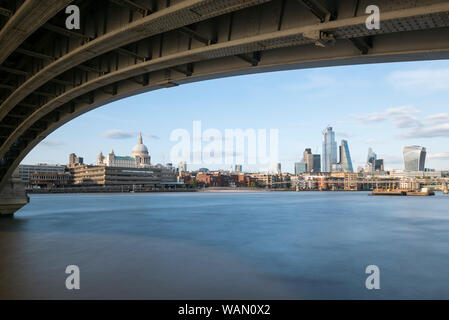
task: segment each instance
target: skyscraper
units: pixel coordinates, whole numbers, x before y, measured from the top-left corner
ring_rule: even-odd
[[[348,143],[345,139],[341,141],[340,152],[340,161],[339,163],[343,172],[353,172],[353,167],[349,149]]]
[[[313,154],[313,170],[310,172],[317,173],[321,172],[321,155],[319,154]]]
[[[296,162],[295,165],[295,175],[297,175],[307,172],[307,164],[304,162]]]
[[[406,171],[425,171],[426,149],[425,147],[417,146],[407,146],[403,148],[404,166]]]
[[[377,159],[375,160],[374,169],[376,171],[384,171],[384,160],[382,159]]]
[[[332,170],[332,164],[336,164],[337,162],[337,145],[335,139],[335,133],[332,128],[331,126],[327,127],[323,134],[324,136],[322,158],[323,164],[322,166],[323,172],[331,172]]]
[[[303,154],[303,158],[302,162],[306,163],[307,165],[306,172],[311,172],[313,169],[313,157],[312,152],[310,148],[306,148]]]
[[[365,167],[365,171],[368,172],[380,171],[384,171],[384,160],[382,159],[377,159],[377,154],[374,152],[372,148],[369,148],[368,151],[367,162]]]
[[[371,149],[373,148],[369,148],[368,151],[367,163],[371,163],[373,166],[375,162],[376,159],[377,161],[377,156],[375,152]]]
[[[318,154],[312,154],[312,152],[310,148],[306,148],[303,154],[303,158],[302,162],[306,163],[307,165],[307,171],[305,172],[314,173],[321,172],[321,156]]]

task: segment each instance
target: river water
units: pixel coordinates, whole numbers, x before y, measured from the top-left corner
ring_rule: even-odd
[[[322,192],[203,193],[31,195],[31,203],[19,211],[13,219],[0,218],[0,298],[19,299],[314,299],[346,299],[449,298],[449,196],[438,194],[434,197],[369,197],[367,193]],[[380,290],[367,290],[365,267],[376,264],[380,271]],[[66,290],[67,265],[77,265],[80,270],[80,290]]]

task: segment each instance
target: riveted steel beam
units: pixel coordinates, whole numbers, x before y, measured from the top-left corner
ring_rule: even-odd
[[[143,18],[137,20],[124,27],[99,37],[95,39],[61,57],[41,70],[25,82],[6,99],[0,106],[0,120],[19,102],[32,92],[47,82],[53,77],[58,75],[84,62],[102,54],[126,45],[157,34],[179,28],[223,14],[267,2],[270,0],[184,0],[176,4],[156,12]],[[172,22],[169,25],[167,19]],[[198,12],[204,12],[199,15]]]
[[[10,18],[13,14],[14,13],[10,10],[3,8],[0,7],[0,15],[4,16],[5,17]]]
[[[144,7],[130,0],[109,0],[109,1],[118,5],[126,7],[130,9],[138,12],[145,16],[146,15],[152,12],[151,10]]]
[[[309,9],[311,13],[315,15],[320,21],[321,22],[330,21],[331,19],[335,19],[336,15],[330,11],[323,5],[317,0],[298,0],[302,5]]]
[[[32,57],[40,59],[49,60],[56,60],[56,58],[52,56],[45,54],[22,48],[17,48],[15,51],[15,52]]]
[[[0,64],[2,64],[7,57],[26,39],[34,32],[56,14],[72,2],[72,0],[26,0],[19,8],[9,19],[7,23],[0,31]]]

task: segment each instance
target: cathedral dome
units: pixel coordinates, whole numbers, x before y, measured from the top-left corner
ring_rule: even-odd
[[[145,153],[143,154],[148,154],[148,152],[149,152],[147,147],[143,144],[138,144],[133,147],[132,152],[134,154],[140,154]]]
[[[142,164],[150,164],[150,159],[148,148],[143,144],[143,140],[141,134],[139,136],[139,140],[138,144],[133,147],[131,157],[135,158],[139,162]]]

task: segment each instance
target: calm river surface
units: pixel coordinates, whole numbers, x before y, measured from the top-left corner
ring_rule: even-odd
[[[131,298],[136,299],[321,299],[359,298],[363,299],[418,298],[449,298],[449,197],[440,193],[433,197],[369,197],[367,193],[273,192],[254,193],[208,193],[32,195],[30,204],[17,213],[14,219],[0,219],[0,298],[87,299]],[[69,291],[65,287],[65,267],[76,264],[80,269],[80,290]],[[366,290],[365,285],[365,267],[373,264],[380,268],[380,290]]]

